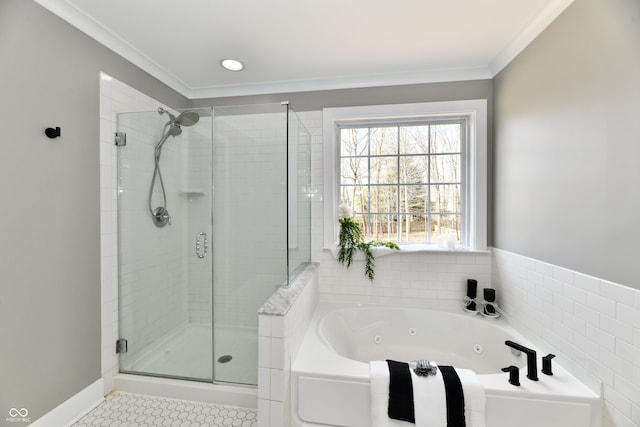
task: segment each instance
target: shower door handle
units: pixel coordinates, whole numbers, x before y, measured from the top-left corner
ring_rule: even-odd
[[[197,234],[195,245],[196,243],[196,253],[197,257],[201,259],[205,257],[207,255],[208,249],[208,245],[207,234],[203,232],[201,232]],[[202,251],[201,248],[201,240],[202,242]]]

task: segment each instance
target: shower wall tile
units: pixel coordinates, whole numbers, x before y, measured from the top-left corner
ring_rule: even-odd
[[[187,296],[167,281],[179,282],[185,279],[170,272],[180,267],[167,261],[171,256],[167,251],[158,257],[144,256],[152,251],[138,251],[142,255],[135,258],[131,265],[123,265],[123,270],[119,271],[118,260],[118,177],[117,164],[118,149],[114,144],[113,135],[118,129],[118,113],[134,111],[155,111],[162,104],[131,87],[103,74],[100,83],[100,131],[101,251],[102,371],[105,387],[105,394],[113,390],[113,378],[119,371],[119,359],[115,351],[115,343],[119,336],[119,317],[126,314],[128,310],[138,323],[148,327],[129,344],[135,343],[133,347],[143,347],[155,337],[156,332],[161,333],[175,327],[183,320],[178,313],[185,312],[176,308],[186,303]],[[136,162],[137,172],[143,176],[144,186],[139,188],[139,200],[145,201],[150,177],[153,171],[152,160],[154,142],[157,138],[158,129],[162,129],[163,122],[159,116],[155,121],[138,120],[127,126],[128,139],[133,142],[126,147],[132,160]],[[146,313],[136,310],[125,302],[119,307],[119,300],[121,296],[135,298],[145,298],[158,306]],[[118,284],[119,276],[125,281],[136,281],[136,286],[131,295],[119,295]],[[155,270],[154,283],[143,284],[137,277]],[[172,147],[164,155],[174,156],[179,154],[179,149]],[[176,172],[168,168],[165,177],[176,176]],[[146,139],[148,143],[146,148],[134,142]],[[160,245],[150,240],[142,242],[152,247]],[[147,209],[142,202],[138,210]],[[157,265],[163,263],[164,273]],[[125,241],[121,249],[127,251]],[[145,227],[149,224],[141,224],[135,227]],[[128,224],[119,224],[125,228]],[[168,247],[172,244],[169,238]]]
[[[212,118],[202,113],[198,126],[182,128],[189,145],[185,160],[180,190],[181,200],[186,203],[188,231],[185,250],[188,261],[188,304],[189,322],[193,323],[212,324],[212,258],[211,243],[213,238],[211,227],[211,207],[213,195],[211,188],[212,177],[211,158],[211,138]],[[200,233],[206,233],[207,245],[207,254],[204,253],[204,241],[201,236],[201,259],[196,253],[195,243]],[[187,193],[194,194],[189,197]]]
[[[307,111],[305,112],[297,112],[298,116],[311,135],[311,186],[310,190],[311,206],[311,261],[317,261],[320,259],[320,255],[322,242],[322,211],[323,207],[322,202],[322,142],[322,111]]]
[[[602,384],[604,403],[604,427],[617,427],[638,425],[640,389],[637,384],[640,376],[640,310],[633,306],[640,295],[640,291],[630,287],[589,276],[557,266],[546,265],[537,260],[495,248],[492,251],[492,279],[498,291],[498,303],[520,326],[529,330],[550,351],[557,355],[560,362],[575,375],[598,392]],[[546,287],[553,289],[551,301],[541,301],[540,292]]]
[[[214,321],[221,326],[226,324],[257,328],[256,311],[286,279],[286,120],[284,109],[282,113],[218,115],[216,119],[213,164],[215,202],[213,216],[215,240],[212,244],[214,259]],[[238,242],[251,242],[241,246]]]

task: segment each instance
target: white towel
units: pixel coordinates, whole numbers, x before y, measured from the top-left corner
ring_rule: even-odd
[[[418,376],[411,369],[411,377],[413,385],[414,408],[416,427],[447,427],[446,412],[446,397],[444,383],[439,369],[436,374],[424,377]],[[370,386],[372,427],[404,427],[413,426],[408,422],[388,418],[389,376],[388,365],[386,361],[371,361],[370,366]],[[486,400],[484,388],[477,379],[477,375],[472,370],[455,368],[462,384],[465,403],[465,417],[466,427],[485,427],[485,404]]]
[[[413,386],[414,408],[416,427],[447,427],[447,412],[445,388],[441,372],[438,368],[435,375],[423,376],[417,376],[411,369],[411,378]]]
[[[468,369],[455,369],[460,379],[462,385],[465,402],[465,418],[467,427],[485,427],[485,413],[486,399],[484,387],[479,381],[475,372]]]

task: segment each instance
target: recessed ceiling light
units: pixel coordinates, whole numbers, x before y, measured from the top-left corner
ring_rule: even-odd
[[[223,59],[220,63],[223,68],[230,71],[241,71],[244,67],[244,66],[240,61],[233,59]]]

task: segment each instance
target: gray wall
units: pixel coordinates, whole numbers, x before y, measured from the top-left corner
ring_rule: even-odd
[[[186,99],[32,2],[23,0],[0,0],[0,126],[2,130],[0,164],[0,424],[6,423],[9,407],[28,408],[31,419],[35,420],[101,377],[100,257],[99,156],[99,72],[104,71],[171,106],[185,107]],[[49,126],[62,127],[62,138],[49,140],[42,131]]]
[[[382,87],[347,89],[301,92],[219,98],[195,99],[190,101],[190,107],[202,107],[236,105],[289,101],[295,111],[310,111],[336,107],[405,103],[446,101],[476,99],[488,99],[489,106],[491,112],[492,91],[492,80],[477,80],[473,81],[450,82]]]
[[[640,238],[640,136],[637,129],[640,118],[640,0],[577,0],[506,68],[494,80],[494,235],[493,246],[640,289],[640,267],[638,245]]]

